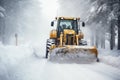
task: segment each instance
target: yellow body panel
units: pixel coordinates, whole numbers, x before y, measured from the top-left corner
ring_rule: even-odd
[[[64,29],[64,33],[65,35],[68,34],[75,34],[75,31],[70,29]]]
[[[79,39],[83,39],[84,38],[84,34],[81,32],[79,32],[78,35]]]
[[[71,34],[74,35],[73,37],[75,40],[75,32],[74,30],[66,29],[64,29],[64,42],[66,42],[66,36],[67,34]],[[74,40],[73,41],[74,43]]]
[[[56,30],[52,30],[50,33],[50,39],[57,38],[57,31]]]

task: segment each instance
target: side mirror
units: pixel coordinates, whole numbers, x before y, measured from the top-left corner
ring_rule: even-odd
[[[82,22],[82,27],[85,27],[85,22]]]
[[[52,26],[54,26],[54,22],[52,20],[51,25]]]

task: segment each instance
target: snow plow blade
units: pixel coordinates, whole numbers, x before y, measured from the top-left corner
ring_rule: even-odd
[[[82,46],[71,46],[73,45],[70,46],[66,45],[68,46],[61,47],[57,47],[51,50],[50,49],[50,53],[49,60],[53,61],[57,61],[57,62],[62,61],[66,62],[65,61],[69,62],[67,61],[74,62],[80,62],[84,63],[88,62],[86,63],[95,61],[99,62],[98,56],[98,52],[96,47]]]

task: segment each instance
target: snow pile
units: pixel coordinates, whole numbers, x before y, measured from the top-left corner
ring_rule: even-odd
[[[87,63],[91,63],[96,61],[96,58],[94,54],[92,54],[88,51],[84,51],[79,49],[75,49],[61,48],[57,48],[53,50],[50,52],[50,55],[49,60],[53,62],[64,63],[82,63],[86,64]]]
[[[33,49],[29,47],[21,46],[17,47],[19,46],[0,46],[0,58],[2,62],[6,63],[15,64],[23,58],[25,58],[33,54]]]
[[[100,61],[113,66],[119,68],[120,68],[120,60],[119,62],[120,58],[120,51],[118,50],[111,50],[113,51],[109,50],[104,50],[100,49],[99,51],[100,55],[99,53]]]
[[[12,80],[10,79],[12,75],[13,76],[15,70],[18,68],[17,65],[23,65],[20,63],[22,63],[26,60],[33,55],[33,51],[32,47],[22,46],[6,46],[0,45],[0,80]]]

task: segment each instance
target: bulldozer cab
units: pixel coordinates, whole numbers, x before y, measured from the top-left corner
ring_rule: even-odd
[[[57,25],[57,31],[58,31],[57,35],[59,38],[61,31],[62,33],[65,29],[74,30],[77,34],[78,32],[78,24],[77,20],[71,19],[59,19]]]

